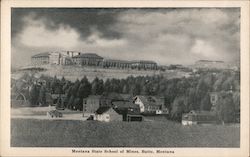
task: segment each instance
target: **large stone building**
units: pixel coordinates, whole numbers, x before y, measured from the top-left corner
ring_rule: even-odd
[[[157,63],[153,61],[139,60],[133,61],[123,60],[109,59],[105,59],[102,57],[94,53],[84,53],[73,51],[58,51],[56,52],[49,52],[37,54],[32,56],[31,59],[32,65],[44,65],[48,64],[63,65],[73,65],[73,64],[81,66],[92,66],[106,68],[129,69],[144,70],[157,70],[158,68]]]
[[[103,61],[103,57],[100,56],[94,53],[83,53],[85,54],[80,54],[76,56],[73,56],[72,59],[74,64],[80,65],[85,66],[83,65],[92,66],[101,66]]]
[[[134,61],[132,61],[131,64],[131,68],[134,69],[145,69],[156,70],[157,68],[157,63],[153,61],[140,60],[136,61],[138,60]]]
[[[126,69],[131,68],[131,62],[129,61],[121,60],[105,59],[104,58],[102,65],[104,68],[117,68]]]
[[[63,65],[67,65],[72,64],[71,58],[67,55],[59,52],[47,52],[43,53],[40,53],[32,56],[31,59],[31,64],[34,65],[44,65],[48,64]]]

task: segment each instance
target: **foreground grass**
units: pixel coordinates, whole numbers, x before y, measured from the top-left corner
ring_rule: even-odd
[[[43,120],[21,119],[11,119],[11,146],[16,147],[27,147],[31,146],[44,147],[115,147],[239,147],[240,141],[240,127],[224,126],[219,125],[213,126],[182,126],[181,124],[168,121],[164,122],[117,122],[105,123],[93,121],[83,121]]]

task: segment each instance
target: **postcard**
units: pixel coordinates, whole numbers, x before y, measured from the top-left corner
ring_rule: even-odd
[[[63,0],[53,1],[3,0],[1,4],[1,156],[228,156],[249,156],[249,1],[90,1],[67,1]]]

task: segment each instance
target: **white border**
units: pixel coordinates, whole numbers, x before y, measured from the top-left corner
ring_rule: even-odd
[[[188,156],[192,157],[197,156],[249,156],[249,81],[249,8],[249,1],[149,1],[151,0],[143,1],[106,1],[104,0],[100,1],[96,0],[92,1],[68,0],[50,0],[37,0],[33,1],[29,0],[3,0],[1,3],[1,77],[1,132],[1,152],[0,156],[98,156],[144,156],[147,154],[71,154],[72,148],[41,148],[37,147],[33,148],[28,147],[26,148],[10,148],[10,72],[11,51],[10,28],[11,7],[79,7],[151,7],[206,7],[241,7],[241,127],[241,137],[240,148],[166,148],[164,149],[176,152],[173,154],[153,154],[153,156]],[[130,148],[132,149],[141,150],[154,149],[156,148]],[[75,148],[78,150],[89,150],[95,148]],[[125,148],[113,148],[121,150]],[[96,148],[100,150],[105,148]],[[164,148],[158,148],[163,150]]]

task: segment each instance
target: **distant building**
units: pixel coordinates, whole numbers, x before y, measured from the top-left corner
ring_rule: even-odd
[[[81,66],[90,66],[106,68],[128,69],[147,70],[155,70],[159,69],[157,63],[153,61],[141,60],[130,61],[126,60],[109,59],[105,59],[95,53],[83,53],[75,51],[57,51],[55,52],[47,52],[34,55],[31,57],[31,61],[32,65],[38,66],[41,65],[47,65],[51,64],[58,65],[73,65],[73,64]]]
[[[131,67],[131,63],[130,61],[120,60],[108,59],[104,59],[102,65],[104,68],[114,68],[127,69]]]
[[[196,62],[194,66],[195,68],[208,69],[227,69],[228,67],[224,61],[207,60],[206,60],[200,60]]]
[[[156,70],[157,68],[157,63],[153,61],[139,60],[135,60],[137,61],[131,61],[131,68],[134,69],[143,69],[147,70],[145,69]]]
[[[140,111],[143,114],[150,114],[154,115],[161,114],[168,114],[168,110],[164,105],[164,100],[163,98],[159,98],[154,96],[150,96],[138,95],[139,96],[135,96],[133,100],[134,104],[135,104],[139,105]]]
[[[81,54],[81,52],[73,51],[61,51],[59,52],[67,56],[72,58],[73,57]]]
[[[188,125],[205,124],[216,124],[217,121],[217,117],[215,112],[205,111],[189,111],[191,112],[182,115],[182,125]]]
[[[72,64],[72,59],[68,56],[65,54],[58,52],[44,52],[46,53],[42,53],[34,55],[31,58],[31,64],[34,65],[45,65],[49,64],[62,65],[67,65]]]
[[[31,57],[31,64],[34,65],[40,65],[49,64],[50,62],[50,54],[48,53],[42,53],[34,55]]]
[[[72,57],[73,63],[77,65],[80,65],[85,66],[83,65],[92,66],[100,66],[102,65],[103,57],[100,56],[94,53],[83,53],[85,54],[80,54],[76,56],[74,56]]]

